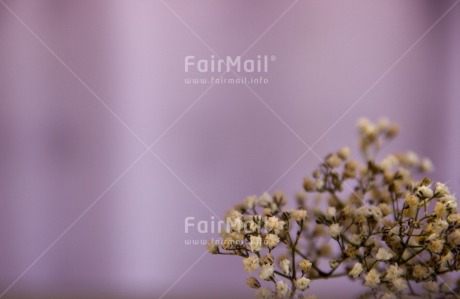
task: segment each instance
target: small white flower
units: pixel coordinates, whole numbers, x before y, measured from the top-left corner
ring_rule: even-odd
[[[446,203],[446,208],[449,214],[452,213],[456,212],[458,207],[458,205],[456,201],[450,201]]]
[[[274,216],[273,216],[271,217],[270,217],[266,220],[265,225],[266,230],[269,232],[273,231],[278,228],[280,222],[278,218]]]
[[[349,241],[353,244],[356,245],[360,245],[361,243],[361,237],[357,234],[353,234],[349,237]]]
[[[270,279],[273,275],[274,271],[274,267],[272,265],[266,264],[261,267],[261,271],[260,272],[259,277],[264,280],[270,280]]]
[[[455,246],[460,245],[460,229],[457,229],[448,235],[448,242],[453,245]]]
[[[445,241],[444,239],[436,239],[434,240],[429,242],[428,247],[428,248],[431,252],[439,254],[443,250]]]
[[[374,237],[369,238],[366,242],[365,245],[370,247],[371,249],[375,249],[379,247],[380,245],[379,241]]]
[[[417,193],[421,198],[429,198],[433,197],[433,190],[428,186],[422,186],[418,188]]]
[[[393,256],[389,249],[382,247],[380,247],[376,255],[376,259],[382,261],[386,261],[390,260]]]
[[[335,223],[329,226],[329,232],[331,237],[333,238],[337,238],[340,234],[342,228],[343,227],[338,224],[339,223]]]
[[[284,227],[286,223],[285,221],[279,221],[277,226],[274,231],[276,235],[277,234],[278,234],[284,230]]]
[[[432,223],[432,227],[435,233],[435,234],[439,235],[443,233],[447,229],[449,225],[447,221],[441,219],[437,219],[436,221]]]
[[[399,225],[395,225],[389,232],[390,236],[398,236],[401,229]]]
[[[380,282],[380,276],[379,272],[375,269],[371,269],[366,276],[364,285],[370,288],[376,288]]]
[[[449,251],[448,253],[441,257],[441,264],[443,264],[447,267],[450,267],[450,265],[452,262],[454,258],[454,257],[453,253]]]
[[[280,280],[276,282],[276,292],[277,298],[287,298],[290,292],[289,288],[286,282]]]
[[[378,131],[382,131],[387,129],[390,125],[390,120],[386,117],[380,117],[376,124],[376,128]]]
[[[434,167],[430,159],[426,158],[424,158],[421,163],[420,168],[421,171],[424,172],[429,172],[433,171]]]
[[[450,193],[449,189],[446,184],[444,184],[439,182],[436,184],[435,193],[437,197],[443,197],[447,195],[450,195]]]
[[[363,267],[361,263],[357,262],[353,267],[349,274],[351,277],[356,279],[359,275],[360,276],[363,271]]]
[[[274,258],[271,253],[268,253],[264,256],[260,257],[259,261],[260,265],[269,265],[273,266],[274,264]]]
[[[451,214],[447,217],[447,221],[452,224],[456,224],[460,223],[460,214],[456,213],[458,214]]]
[[[331,154],[327,159],[326,163],[332,168],[336,168],[340,166],[342,162],[342,161],[337,154]]]
[[[243,229],[244,225],[244,224],[241,218],[236,218],[234,219],[230,219],[230,223],[232,230],[236,232],[240,232]]]
[[[303,291],[309,288],[310,283],[310,279],[304,278],[306,277],[301,277],[295,281],[295,285],[299,290]]]
[[[396,264],[394,265],[390,265],[386,271],[385,278],[385,279],[389,280],[393,280],[401,277],[401,276],[404,272],[405,271]]]
[[[284,274],[289,275],[290,271],[290,260],[286,259],[283,259],[279,261],[279,265],[282,270]]]
[[[260,232],[260,228],[258,224],[254,221],[253,220],[249,220],[244,223],[244,231],[245,233],[249,233]]]
[[[246,284],[251,288],[257,289],[261,287],[261,286],[258,280],[254,277],[251,277],[246,280]]]
[[[280,239],[277,235],[273,234],[268,234],[265,238],[265,243],[268,247],[268,248],[272,249],[277,246],[280,241]]]
[[[228,211],[227,210],[226,219],[227,217],[227,222],[231,221],[228,219],[230,218],[232,220],[237,218],[241,218],[242,216],[242,215],[239,211],[232,209]]]
[[[339,157],[343,160],[345,160],[351,155],[351,151],[349,147],[343,147],[337,152],[339,153],[337,153]]]
[[[388,170],[396,166],[399,162],[397,158],[393,155],[390,155],[381,161],[380,166],[382,169],[387,170]]]
[[[361,134],[366,135],[371,133],[369,132],[373,132],[375,131],[375,127],[374,126],[370,121],[369,119],[365,118],[360,118],[358,121],[358,127]]]
[[[317,191],[321,191],[323,189],[325,182],[324,184],[324,180],[320,179],[316,181],[315,186],[315,187]]]
[[[419,157],[415,152],[411,151],[407,153],[405,159],[406,157],[406,161],[409,166],[414,166],[418,164],[419,162]]]
[[[266,288],[258,288],[255,293],[255,297],[258,299],[269,299],[274,298],[274,294],[273,293],[270,289]]]
[[[370,208],[370,210],[374,219],[377,221],[379,221],[383,218],[383,214],[379,207],[375,206],[374,206]]]
[[[326,212],[326,217],[328,220],[332,220],[336,215],[336,208],[334,207],[328,207],[327,211]]]
[[[333,259],[329,261],[329,264],[332,269],[338,268],[337,267],[341,264],[336,260]]]
[[[410,207],[417,207],[419,205],[420,201],[417,196],[411,195],[410,195],[405,198],[405,200],[406,204]]]
[[[391,282],[395,291],[397,292],[401,292],[402,291],[408,287],[408,285],[405,279],[401,278],[395,278],[397,279],[393,279]]]
[[[272,196],[271,196],[266,192],[259,197],[257,202],[259,206],[264,207],[270,207],[271,203],[272,205],[273,200]]]
[[[456,202],[457,202],[457,200],[455,196],[450,194],[446,194],[448,195],[445,195],[441,197],[439,197],[439,201],[443,203]]]
[[[360,217],[359,216],[367,218],[373,215],[369,207],[362,205],[364,206],[362,206],[356,210],[356,216]]]
[[[295,209],[297,210],[293,210],[291,215],[295,221],[300,222],[302,220],[306,220],[307,216],[307,211],[303,209]]]
[[[250,195],[249,197],[248,195],[244,201],[244,205],[246,209],[250,210],[254,208],[257,201],[257,196],[255,195]]]
[[[422,278],[429,274],[429,273],[428,269],[424,266],[419,264],[416,264],[414,268],[413,273],[414,277],[418,279],[421,278]]]
[[[257,270],[260,266],[259,265],[259,258],[255,255],[251,255],[246,258],[243,259],[243,264],[245,268],[246,272],[250,273],[249,272]]]
[[[378,209],[379,208],[381,212],[383,217],[387,217],[386,216],[391,214],[392,211],[389,205],[385,203],[381,203],[378,205]]]
[[[309,178],[305,176],[304,181],[303,188],[304,186],[305,191],[309,192],[314,191],[315,186],[315,182]]]
[[[249,244],[250,249],[252,252],[256,252],[261,251],[262,247],[262,238],[259,236],[250,236],[250,240],[248,246]]]
[[[309,271],[311,269],[312,265],[311,261],[307,260],[304,259],[299,262],[299,265],[303,273],[305,273]]]

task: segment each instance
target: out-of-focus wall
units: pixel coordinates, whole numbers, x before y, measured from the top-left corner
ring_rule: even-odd
[[[374,119],[384,115],[401,124],[401,135],[387,150],[415,150],[432,158],[436,167],[434,178],[448,182],[453,190],[460,191],[458,121],[460,68],[460,7],[455,7],[427,33],[454,1],[299,1],[290,9],[291,1],[166,1],[166,6],[160,1],[4,1],[0,11],[0,278],[0,293],[24,273],[6,295],[32,292],[36,295],[59,292],[80,294],[115,293],[131,297],[147,295],[174,297],[250,296],[243,283],[246,277],[239,260],[205,256],[195,263],[205,250],[202,246],[186,246],[183,239],[204,238],[199,234],[184,234],[184,217],[209,220],[213,215],[223,216],[226,209],[249,194],[282,189],[291,196],[301,188],[301,179],[319,163],[315,154],[309,153],[290,171],[286,172],[306,150],[305,141],[321,157],[347,143],[356,149],[355,123],[361,115]],[[242,85],[189,85],[184,83],[184,57],[190,55],[208,59],[214,50],[220,56],[235,56],[244,52],[255,42],[245,56],[276,55],[267,75],[268,85],[251,85],[252,91]],[[312,292],[330,297],[335,291],[326,282],[313,284]],[[152,153],[141,155],[153,142]],[[338,286],[345,286],[346,280],[338,280]]]

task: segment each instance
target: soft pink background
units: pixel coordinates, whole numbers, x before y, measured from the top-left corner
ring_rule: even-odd
[[[346,144],[355,146],[355,122],[361,115],[375,119],[384,115],[402,125],[401,135],[387,150],[413,150],[431,157],[436,167],[434,178],[448,183],[455,192],[460,192],[459,134],[460,84],[460,5],[456,6],[331,129],[331,125],[365,93],[438,19],[455,1],[300,1],[271,27],[274,22],[293,2],[289,1],[166,1],[172,12],[160,1],[4,1],[33,32],[33,34],[0,3],[0,293],[4,290],[98,198],[98,202],[6,293],[5,298],[18,294],[47,296],[52,293],[118,295],[128,298],[145,297],[188,298],[249,296],[253,293],[243,284],[247,276],[238,258],[205,256],[189,272],[184,273],[203,253],[204,247],[184,245],[184,239],[211,237],[184,233],[184,218],[188,216],[209,220],[213,211],[222,217],[226,209],[249,194],[260,193],[273,184],[306,150],[303,140],[321,156]],[[184,56],[191,55],[206,58],[213,53],[186,27],[188,26],[220,56],[240,55],[270,27],[245,56],[276,55],[276,62],[270,65],[268,85],[251,86],[260,99],[244,86],[214,86],[191,107],[208,86],[189,86],[184,84]],[[302,177],[311,171],[319,161],[311,151],[270,190],[281,189],[291,196],[300,189]],[[340,293],[342,298],[353,298],[359,290],[345,280],[312,283],[311,292],[328,298]],[[103,193],[144,151],[154,140],[153,154],[147,153],[107,191]],[[36,37],[60,58],[55,58]]]

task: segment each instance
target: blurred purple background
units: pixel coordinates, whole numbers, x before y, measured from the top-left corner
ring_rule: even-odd
[[[302,178],[319,163],[311,151],[290,168],[307,151],[306,142],[321,157],[346,144],[356,148],[355,124],[358,118],[387,116],[401,125],[401,135],[387,150],[413,150],[432,158],[436,168],[433,176],[436,180],[447,181],[454,192],[460,192],[459,150],[460,146],[460,6],[454,1],[184,1],[23,1],[1,0],[0,9],[0,284],[3,297],[98,296],[133,298],[191,298],[251,296],[252,291],[243,284],[247,276],[239,258],[202,255],[206,248],[184,244],[185,239],[211,237],[207,235],[184,233],[184,217],[209,220],[214,213],[222,217],[227,209],[247,195],[282,189],[290,196],[301,190]],[[185,85],[184,57],[210,58],[210,48],[222,57],[239,55],[249,49],[245,57],[264,55],[277,56],[266,75],[270,83],[263,85]],[[330,299],[339,289],[343,298],[354,298],[360,287],[350,290],[348,280],[314,282],[310,292]],[[144,152],[153,143],[152,152]]]

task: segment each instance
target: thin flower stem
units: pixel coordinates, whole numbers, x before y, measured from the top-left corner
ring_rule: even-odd
[[[292,280],[292,277],[284,274],[285,273],[280,272],[276,270],[275,269],[274,273],[287,279]]]

